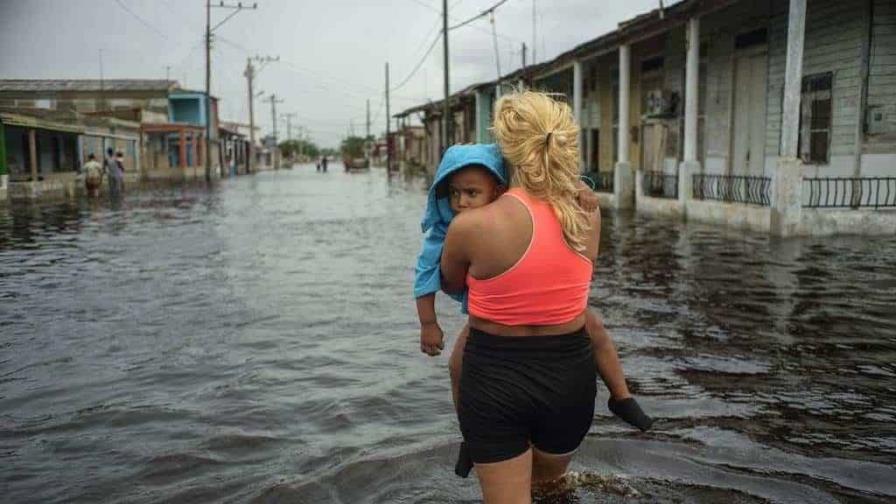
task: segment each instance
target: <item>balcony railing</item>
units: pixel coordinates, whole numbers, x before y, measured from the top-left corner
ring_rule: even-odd
[[[614,193],[614,188],[613,184],[614,174],[612,171],[592,171],[584,174],[583,178],[588,185],[596,192],[603,192]]]
[[[803,179],[804,189],[808,188],[808,204],[804,203],[802,207],[813,208],[877,208],[896,207],[896,177],[823,178],[809,178]]]
[[[714,200],[726,202],[770,206],[770,197],[771,177],[744,176],[714,175],[697,174],[693,176],[693,198],[703,200]]]
[[[667,174],[662,172],[648,171],[643,173],[642,182],[642,191],[645,196],[664,198],[677,199],[678,195],[678,174]]]

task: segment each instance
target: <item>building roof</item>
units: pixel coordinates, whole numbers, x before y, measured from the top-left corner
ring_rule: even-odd
[[[502,76],[499,80],[475,84],[451,95],[452,104],[459,97],[477,89],[502,82],[512,82],[519,79],[534,78],[538,80],[565,68],[577,59],[615,50],[620,43],[627,43],[652,36],[673,26],[685,22],[690,15],[699,10],[707,12],[724,8],[738,0],[679,0],[662,9],[654,9],[618,23],[616,29],[582,43],[547,61],[515,70]],[[402,117],[414,113],[441,107],[442,100],[419,105],[396,114],[395,117]]]
[[[158,79],[106,79],[102,80],[96,79],[0,79],[0,92],[68,92],[129,91],[147,91],[168,92],[178,87],[177,81]]]
[[[47,114],[43,114],[39,111],[34,110],[30,110],[25,113],[23,111],[4,108],[0,110],[0,122],[6,125],[72,133],[83,133],[84,129],[83,125],[56,121]]]

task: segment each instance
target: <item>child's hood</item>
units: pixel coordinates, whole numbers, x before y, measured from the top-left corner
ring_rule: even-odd
[[[496,144],[472,144],[468,145],[456,145],[447,149],[438,168],[432,184],[429,190],[426,210],[421,225],[424,232],[440,222],[447,226],[455,214],[451,209],[448,198],[436,198],[436,190],[438,186],[455,172],[467,166],[475,164],[483,166],[489,170],[500,180],[502,184],[507,185],[507,175],[502,155]]]

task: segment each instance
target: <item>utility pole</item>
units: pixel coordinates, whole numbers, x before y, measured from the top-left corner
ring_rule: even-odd
[[[527,47],[525,42],[523,42],[521,52],[522,50],[522,67],[524,68],[526,67],[526,63]]]
[[[280,115],[286,120],[287,126],[287,133],[286,140],[287,142],[292,140],[292,119],[298,115],[295,113],[286,113]]]
[[[248,164],[248,171],[252,173],[254,165],[254,149],[256,141],[255,134],[254,109],[254,103],[256,96],[253,89],[254,85],[254,79],[267,63],[279,61],[279,56],[275,57],[267,56],[255,56],[247,58],[247,66],[244,75],[246,77],[248,85],[249,135],[250,139],[248,154],[249,159]],[[261,63],[261,66],[256,70],[253,64],[253,60]]]
[[[104,81],[103,58],[103,49],[99,49],[99,73],[100,81],[99,79],[100,91],[100,110],[105,110],[105,102]]]
[[[248,5],[244,7],[240,1],[237,5],[227,4],[223,1],[218,4],[213,6],[210,0],[206,0],[206,24],[205,45],[206,59],[205,106],[205,116],[206,127],[204,155],[205,173],[206,182],[211,180],[211,162],[210,147],[212,136],[212,121],[211,98],[211,63],[210,56],[211,52],[212,32],[243,9],[257,9],[257,2],[250,7]],[[211,25],[211,7],[229,9],[234,11],[213,27]]]
[[[287,123],[287,134],[286,141],[292,140],[292,135],[291,122],[294,117],[298,117],[296,113],[285,113],[280,116],[285,119]]]
[[[365,162],[369,163],[370,145],[370,128],[371,124],[370,111],[370,101],[368,98],[366,101],[366,116],[365,139],[364,143],[365,149]]]
[[[448,4],[447,0],[443,0],[443,36],[444,92],[443,115],[444,122],[443,133],[443,141],[442,152],[448,148],[451,137],[452,118],[450,116],[450,90],[449,67],[449,51],[448,34],[449,30],[448,23]]]
[[[247,66],[244,75],[247,79],[248,87],[248,100],[249,122],[249,136],[250,140],[248,150],[248,157],[247,168],[249,173],[253,173],[254,161],[255,131],[254,124],[254,98],[253,83],[255,72],[251,58],[247,58]]]
[[[206,56],[206,66],[205,71],[206,75],[205,86],[205,108],[206,112],[205,117],[206,127],[204,155],[205,173],[205,178],[207,182],[211,180],[211,164],[210,153],[211,131],[211,101],[210,97],[211,69],[210,53],[211,49],[211,0],[206,0],[206,34],[205,38],[206,42],[205,46]]]
[[[389,85],[390,87],[389,78],[389,63],[386,61],[385,68],[385,85],[386,117],[386,133],[387,169],[387,173],[391,171],[392,154],[391,150],[390,135],[390,98]]]
[[[533,65],[537,64],[536,55],[537,51],[536,24],[536,0],[532,0],[532,63]]]
[[[272,93],[269,98],[271,104],[272,124],[273,128],[272,133],[273,136],[275,169],[279,169],[279,158],[278,153],[279,149],[277,139],[277,121],[276,104],[285,101],[282,99],[277,99],[275,94]]]

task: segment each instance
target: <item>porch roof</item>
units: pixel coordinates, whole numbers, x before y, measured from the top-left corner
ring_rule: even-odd
[[[0,111],[0,122],[5,125],[29,128],[80,134],[84,132],[84,126],[77,124],[69,124],[55,121],[37,116],[5,111]]]
[[[183,131],[204,132],[206,127],[199,125],[195,125],[187,123],[146,123],[141,125],[141,130],[146,133],[171,133]]]

